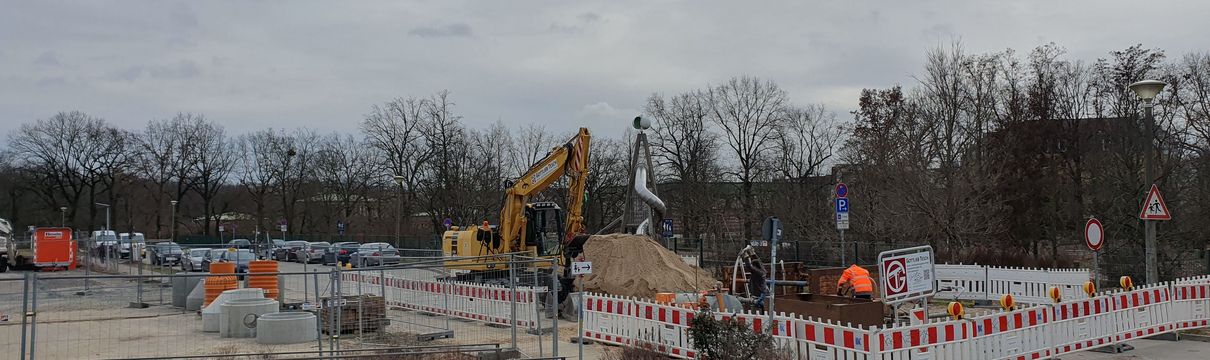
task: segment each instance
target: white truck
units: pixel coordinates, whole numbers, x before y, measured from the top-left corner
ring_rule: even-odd
[[[10,264],[10,260],[16,253],[16,242],[11,239],[12,233],[12,225],[8,220],[0,218],[0,273],[8,270]]]

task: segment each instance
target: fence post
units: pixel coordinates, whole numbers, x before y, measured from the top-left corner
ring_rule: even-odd
[[[36,273],[30,276],[32,284],[31,289],[31,306],[29,314],[30,319],[29,354],[29,359],[35,359],[36,345],[37,304],[37,283],[38,277]]]
[[[27,336],[27,327],[29,312],[28,303],[31,283],[30,280],[32,273],[28,272],[23,273],[23,295],[22,299],[21,328],[21,351],[20,360],[26,360],[27,342],[26,343]]]
[[[557,260],[552,260],[550,268],[554,270],[551,273],[551,283],[549,287],[550,295],[547,296],[549,309],[554,309],[552,320],[553,318],[552,333],[552,357],[559,357],[558,346],[559,333],[558,322],[559,315],[558,304],[558,295],[560,291],[559,287],[560,283],[558,274],[563,272]]]
[[[516,269],[515,255],[511,254],[509,256],[508,270],[509,284],[511,293],[510,298],[510,313],[511,319],[510,323],[511,327],[511,344],[513,349],[518,349],[517,332],[517,310],[516,297],[517,295],[515,269]]]
[[[319,354],[322,356],[323,351],[322,332],[322,321],[320,315],[323,313],[316,308],[316,326],[317,332],[316,337]],[[317,271],[312,270],[312,277],[314,281],[314,291],[316,302],[319,306],[323,305],[320,298],[319,279]],[[305,273],[303,277],[304,285],[307,281]],[[304,304],[307,303],[305,299]]]

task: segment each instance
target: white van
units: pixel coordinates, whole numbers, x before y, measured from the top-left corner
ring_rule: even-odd
[[[144,234],[136,232],[134,233],[121,233],[118,235],[119,251],[120,258],[131,258],[131,254],[135,254],[137,260],[141,260],[145,247],[146,247]]]

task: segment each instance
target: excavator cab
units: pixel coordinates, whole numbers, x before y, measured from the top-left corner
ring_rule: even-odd
[[[561,242],[565,235],[564,219],[561,208],[555,202],[539,202],[528,204],[525,209],[526,225],[525,248],[536,248],[537,256],[546,257],[559,255]]]

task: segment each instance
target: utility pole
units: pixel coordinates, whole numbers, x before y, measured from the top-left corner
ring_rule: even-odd
[[[404,192],[403,183],[405,179],[402,175],[395,175],[393,179],[399,190],[399,198],[397,202],[397,212],[395,233],[396,233],[395,245],[397,248],[401,246],[401,227],[403,215],[403,210]]]
[[[1144,189],[1150,189],[1155,182],[1154,158],[1157,153],[1155,141],[1153,109],[1153,100],[1163,89],[1168,83],[1156,80],[1144,80],[1131,84],[1129,87],[1141,100],[1144,111],[1145,135],[1146,146],[1144,160],[1145,172]],[[1159,283],[1158,270],[1156,230],[1156,224],[1154,220],[1144,220],[1145,230],[1145,251],[1146,283],[1153,284]]]
[[[64,207],[60,207],[61,213],[61,227],[66,227],[66,213],[67,207],[63,206]]]
[[[170,202],[172,207],[171,211],[172,213],[170,229],[170,237],[172,242],[175,242],[175,238],[176,212],[178,201],[176,200],[171,200]]]

